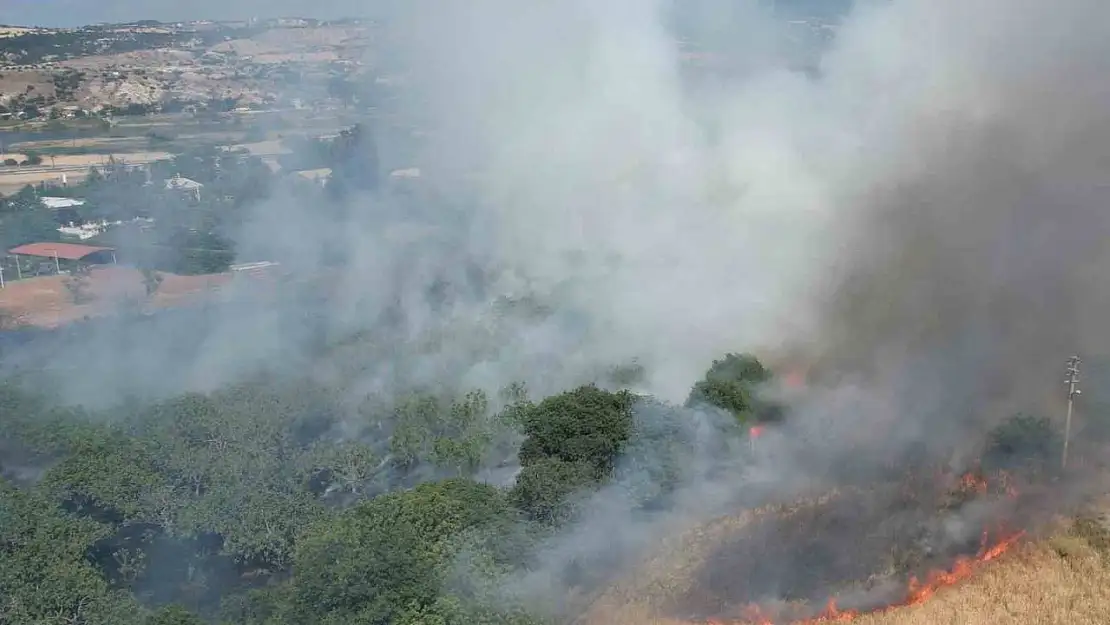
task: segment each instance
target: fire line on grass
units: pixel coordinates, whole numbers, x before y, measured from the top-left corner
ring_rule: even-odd
[[[829,623],[849,622],[866,614],[882,613],[904,607],[920,604],[928,600],[940,589],[960,583],[975,573],[981,565],[996,559],[1016,545],[1025,535],[1025,531],[1006,532],[1003,527],[992,533],[989,528],[983,528],[979,549],[974,556],[957,556],[950,568],[933,570],[924,575],[924,581],[915,576],[908,579],[903,597],[886,605],[868,609],[838,609],[836,597],[830,598],[823,610],[815,615],[801,619],[797,618],[777,621],[756,604],[749,605],[744,611],[741,620],[707,619],[707,625],[819,625]],[[1018,495],[1018,491],[1013,482],[1013,478],[1008,472],[1002,471],[989,479],[977,471],[970,471],[960,476],[956,483],[957,490],[978,497],[993,491],[1014,500]]]
[[[948,570],[931,571],[922,582],[915,577],[910,579],[907,585],[905,597],[901,600],[888,605],[871,610],[838,610],[835,598],[830,599],[824,610],[815,616],[806,619],[790,621],[790,625],[817,625],[829,623],[848,622],[867,614],[881,613],[896,609],[923,603],[928,600],[940,589],[957,584],[967,579],[977,571],[980,566],[996,559],[1014,547],[1025,535],[1024,531],[1015,532],[993,543],[989,542],[989,532],[985,529],[982,536],[982,545],[978,553],[973,557],[960,556]],[[774,620],[763,615],[758,605],[748,607],[746,618],[729,623],[712,619],[708,620],[707,625],[776,625]]]

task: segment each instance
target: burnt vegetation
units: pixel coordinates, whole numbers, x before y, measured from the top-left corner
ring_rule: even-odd
[[[612,374],[598,382],[534,401],[520,383],[492,398],[480,391],[400,391],[350,405],[345,389],[281,376],[264,377],[207,394],[191,393],[153,402],[132,400],[105,410],[63,406],[16,378],[0,387],[0,596],[7,598],[0,624],[44,623],[60,614],[76,622],[121,624],[190,623],[267,624],[300,623],[542,623],[554,618],[496,592],[500,585],[533,569],[545,539],[573,529],[596,493],[640,461],[653,464],[630,496],[639,515],[669,510],[674,489],[683,479],[683,457],[696,449],[683,423],[692,413],[611,387]],[[829,503],[784,509],[754,522],[746,532],[722,544],[700,571],[696,590],[672,608],[685,617],[733,615],[742,605],[771,600],[819,604],[835,592],[872,589],[973,551],[980,539],[977,529],[956,536],[939,529],[944,495],[968,489],[972,495],[947,504],[950,515],[984,497],[977,485],[958,480],[933,493],[899,491],[895,480],[867,491],[846,491]],[[772,376],[751,356],[727,355],[691,391],[702,410],[717,411],[738,426],[765,412],[752,393]],[[1050,433],[1041,422],[1018,417],[995,429],[984,446],[1014,472],[1034,470],[1052,450],[1027,442]],[[587,559],[567,562],[563,582],[592,594],[616,571]],[[520,469],[502,481],[485,481],[490,470],[508,466]],[[785,407],[775,406],[775,422],[789,422]],[[1090,540],[1104,540],[1084,525],[1076,528]],[[706,382],[734,390],[707,394]],[[1003,499],[1006,491],[992,484],[990,496]]]

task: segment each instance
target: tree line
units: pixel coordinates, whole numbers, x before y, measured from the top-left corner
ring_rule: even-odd
[[[352,406],[345,391],[317,382],[266,375],[207,394],[189,393],[154,402],[127,400],[107,410],[60,405],[18,377],[0,387],[0,625],[72,623],[127,625],[457,624],[532,625],[555,622],[555,613],[504,592],[505,584],[539,565],[539,546],[586,514],[590,495],[612,483],[630,465],[644,475],[626,484],[628,498],[645,514],[667,509],[687,470],[682,459],[697,448],[682,423],[691,413],[622,388],[635,380],[637,367],[620,367],[593,383],[533,401],[524,384],[513,384],[492,397],[481,391],[411,390],[389,398],[370,396]],[[743,440],[752,425],[787,421],[787,408],[764,398],[759,389],[775,377],[753,356],[730,354],[715,362],[691,390],[684,408],[718,411],[732,436]],[[983,461],[992,470],[1045,469],[1055,452],[1056,430],[1048,420],[1018,415],[989,433]],[[584,563],[570,563],[562,580],[587,592],[605,582]],[[664,417],[651,424],[635,417],[642,410],[657,410]],[[514,472],[505,480],[483,478],[506,467]]]
[[[532,611],[497,592],[499,582],[533,564],[535,545],[580,515],[584,495],[611,481],[620,458],[635,451],[638,438],[661,434],[638,431],[633,416],[637,403],[654,400],[593,383],[533,402],[523,384],[512,385],[493,399],[480,391],[453,394],[415,391],[386,402],[370,399],[353,410],[337,402],[335,390],[312,382],[260,379],[208,394],[191,393],[152,403],[125,403],[107,411],[63,406],[13,380],[0,390],[0,598],[0,623],[226,624],[385,623],[542,623],[551,615]],[[736,398],[754,391],[755,379],[736,378],[728,409],[736,411],[737,423],[760,417]],[[663,475],[637,499],[644,507],[659,503],[677,478]],[[488,483],[477,479],[483,470],[511,465],[519,470],[507,483]],[[464,552],[469,565],[460,580],[458,560]]]

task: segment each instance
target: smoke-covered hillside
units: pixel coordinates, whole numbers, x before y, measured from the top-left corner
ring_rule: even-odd
[[[610,604],[648,606],[639,615],[666,621],[786,622],[915,601],[947,572],[990,560],[1104,488],[1105,409],[1080,397],[1070,465],[1061,467],[1064,360],[1077,352],[1092,364],[1107,356],[1105,277],[1106,60],[1110,6],[1098,1],[906,0],[855,4],[818,47],[801,40],[792,21],[756,0],[683,3],[485,0],[469,4],[413,2],[389,10],[389,59],[404,71],[385,112],[303,147],[328,164],[325,184],[267,176],[248,155],[178,155],[172,167],[193,167],[218,193],[164,204],[137,174],[101,182],[98,211],[152,211],[165,228],[155,242],[123,233],[115,245],[145,264],[195,259],[221,240],[239,261],[269,260],[282,269],[263,281],[229,277],[219,290],[151,315],[160,283],[150,277],[143,302],[50,334],[4,343],[0,408],[0,625],[63,623],[416,624],[605,622]],[[385,175],[402,151],[417,175]]]

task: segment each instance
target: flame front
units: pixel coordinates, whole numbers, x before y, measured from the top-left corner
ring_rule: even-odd
[[[984,530],[982,547],[974,557],[959,557],[949,570],[938,570],[930,572],[922,582],[915,577],[909,580],[905,597],[899,601],[878,609],[866,611],[856,610],[839,610],[835,599],[831,599],[821,613],[807,619],[791,621],[791,625],[816,625],[849,622],[867,613],[880,613],[903,607],[921,604],[928,600],[941,588],[959,583],[972,575],[980,565],[998,558],[1014,546],[1024,535],[1024,531],[1012,534],[992,545],[988,545],[988,532]],[[764,613],[758,605],[751,605],[744,612],[744,616],[733,625],[775,625],[775,621]],[[727,625],[723,621],[709,620],[707,625]]]

